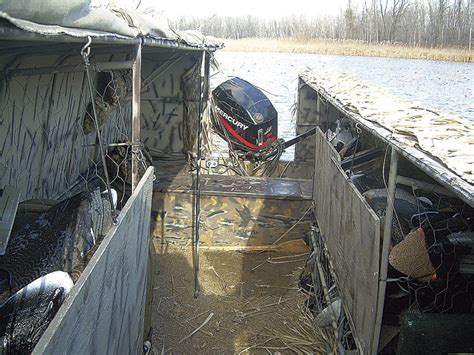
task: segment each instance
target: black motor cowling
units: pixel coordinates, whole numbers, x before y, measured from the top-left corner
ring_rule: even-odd
[[[277,140],[277,129],[278,123],[277,116],[277,112],[271,102],[262,91],[243,79],[235,77],[224,82],[214,89],[212,93],[213,98],[212,103],[211,116],[214,127],[218,134],[228,141],[234,148],[246,151],[252,151],[259,150],[268,146],[272,143]]]

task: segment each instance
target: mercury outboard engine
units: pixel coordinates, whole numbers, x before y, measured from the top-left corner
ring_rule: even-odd
[[[270,101],[263,92],[248,82],[240,78],[235,77],[224,82],[214,89],[212,93],[213,99],[211,105],[211,116],[214,128],[218,134],[228,141],[233,148],[245,151],[257,151],[269,146],[269,145],[277,140],[277,129],[278,125],[277,116],[277,112]]]

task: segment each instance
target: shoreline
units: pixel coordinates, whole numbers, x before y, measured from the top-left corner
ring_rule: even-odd
[[[375,44],[358,41],[348,40],[339,40],[313,39],[307,40],[292,38],[265,39],[259,38],[247,38],[243,39],[222,39],[225,46],[223,51],[242,52],[269,52],[292,53],[302,53],[328,55],[359,56],[415,59],[445,61],[474,63],[474,56],[473,52],[466,49],[448,48],[439,48],[411,47],[399,44]]]

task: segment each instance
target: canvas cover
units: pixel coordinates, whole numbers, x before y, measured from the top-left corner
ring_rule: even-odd
[[[211,36],[204,36],[197,31],[179,31],[171,29],[165,18],[150,17],[133,9],[126,9],[115,7],[93,6],[90,0],[0,0],[0,17],[6,20],[15,26],[25,31],[46,35],[57,35],[64,34],[76,37],[98,37],[106,35],[112,35],[117,37],[130,38],[141,36],[158,39],[164,39],[196,47],[208,47],[217,48],[222,47],[222,43],[217,39]]]

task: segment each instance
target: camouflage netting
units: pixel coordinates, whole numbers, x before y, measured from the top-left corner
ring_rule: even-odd
[[[306,83],[319,88],[332,100],[336,102],[354,118],[363,123],[372,123],[379,134],[385,135],[400,148],[411,152],[418,161],[428,164],[435,170],[434,164],[427,158],[442,162],[444,170],[438,169],[438,175],[446,175],[446,168],[455,173],[459,178],[451,179],[452,184],[461,186],[471,194],[474,193],[474,156],[472,152],[474,145],[472,138],[474,131],[474,123],[462,117],[419,107],[413,102],[395,97],[379,88],[373,87],[347,73],[323,69],[306,71],[301,76]]]

